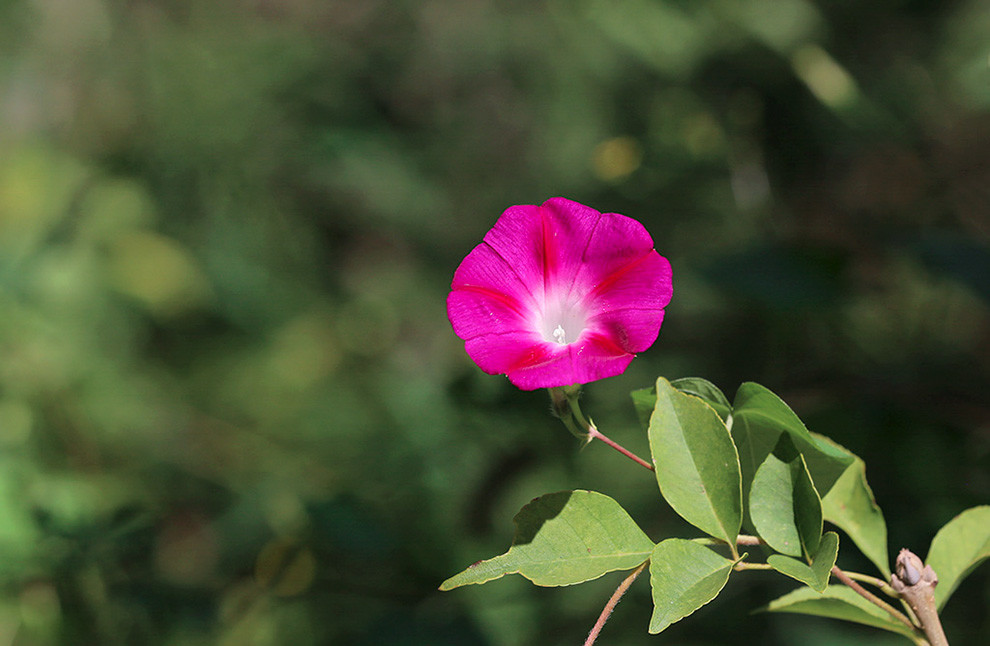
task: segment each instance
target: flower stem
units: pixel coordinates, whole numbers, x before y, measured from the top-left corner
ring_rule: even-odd
[[[604,625],[622,597],[634,581],[645,569],[649,563],[649,559],[632,571],[619,585],[607,603],[595,624],[589,634],[583,646],[592,646],[596,640]]]
[[[593,439],[598,439],[638,464],[652,471],[656,471],[654,465],[641,458],[603,434],[591,423],[588,427],[588,433],[589,441]]]
[[[651,471],[655,471],[655,467],[649,462],[641,458],[599,431],[592,421],[585,417],[578,402],[580,389],[568,390],[563,389],[555,393],[552,388],[551,395],[553,399],[555,411],[572,433],[576,433],[575,424],[588,443],[595,439],[599,440],[635,462]],[[561,405],[561,394],[567,405]]]

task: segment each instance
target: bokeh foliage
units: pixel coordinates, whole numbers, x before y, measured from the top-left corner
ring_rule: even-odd
[[[628,392],[665,377],[704,376],[729,391],[749,379],[769,385],[817,429],[861,456],[890,528],[891,547],[925,552],[935,530],[963,509],[990,500],[990,77],[986,2],[747,0],[506,1],[482,0],[144,0],[9,0],[0,4],[0,635],[17,644],[578,644],[618,580],[547,592],[511,581],[441,595],[435,588],[451,573],[505,547],[510,518],[525,502],[544,492],[583,487],[613,495],[654,536],[677,534],[679,520],[656,500],[653,478],[594,445],[579,454],[538,393],[523,393],[472,366],[445,321],[444,301],[452,270],[507,206],[561,195],[642,220],[674,267],[675,293],[659,342],[619,377],[588,387],[586,408],[612,437],[646,454]],[[672,627],[663,637],[685,644],[741,643],[880,643],[874,634],[804,618],[746,616],[749,609],[786,591],[770,583],[729,586],[699,620]],[[952,644],[976,644],[990,632],[986,570],[966,580],[945,612]],[[649,593],[634,588],[605,630],[609,643],[648,643]]]

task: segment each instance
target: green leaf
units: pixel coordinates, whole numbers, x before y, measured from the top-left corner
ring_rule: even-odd
[[[737,453],[725,424],[708,404],[696,397],[682,393],[661,377],[656,383],[657,401],[650,421],[649,436],[652,456],[661,493],[674,510],[691,524],[714,537],[734,544],[741,525],[742,511],[739,464]]]
[[[720,555],[703,545],[689,540],[672,538],[665,540],[656,545],[650,558],[650,572],[654,609],[649,628],[650,633],[659,633],[670,625],[689,615],[715,598],[724,586],[735,562]]]
[[[645,388],[633,391],[630,393],[637,416],[643,428],[648,430],[651,417],[656,404],[656,394],[654,388]]]
[[[445,591],[468,584],[481,584],[516,572],[540,586],[559,586],[575,584],[597,578],[611,571],[635,568],[647,559],[655,545],[614,499],[596,492],[576,490],[543,495],[523,507],[513,520],[516,527],[512,547],[506,553],[485,561],[481,561],[443,582],[440,589]]]
[[[887,580],[890,576],[887,540],[887,530],[883,514],[876,502],[866,479],[864,462],[859,458],[854,456],[854,462],[840,477],[826,496],[822,497],[822,506],[825,520],[841,528],[864,554],[875,564]],[[835,444],[831,439],[815,436],[825,441]]]
[[[814,554],[818,547],[822,531],[822,512],[821,503],[801,455],[796,451],[788,436],[782,435],[778,445],[759,468],[753,479],[749,502],[752,522],[759,536],[765,540],[770,547],[783,554],[797,557]]]
[[[781,433],[787,433],[804,458],[817,490],[822,495],[826,494],[845,470],[854,461],[854,456],[843,449],[829,444],[812,436],[798,416],[775,394],[759,384],[748,382],[741,385],[736,394],[733,406],[731,428],[733,438],[739,451],[743,481],[743,492],[747,499],[750,485],[757,469],[776,444]]]
[[[843,585],[828,586],[821,594],[809,588],[800,588],[769,603],[763,610],[769,612],[785,612],[811,615],[838,619],[870,626],[896,633],[915,641],[915,637],[911,629],[894,619],[882,609],[866,600],[850,588]]]
[[[938,610],[942,609],[963,578],[990,556],[990,506],[977,506],[969,509],[961,513],[940,529],[932,541],[926,561],[934,570],[938,577],[938,584],[935,588],[934,595]]]
[[[750,501],[752,482],[758,469],[770,454],[781,436],[780,432],[774,429],[752,424],[745,417],[737,418],[734,414],[728,427],[731,431],[731,436],[737,449],[740,461],[742,493],[743,500]],[[747,527],[753,528],[748,505],[744,511],[744,521]]]
[[[822,537],[817,551],[812,558],[812,562],[810,566],[796,559],[778,554],[772,555],[767,558],[767,563],[777,571],[804,583],[817,592],[823,592],[827,587],[831,570],[835,564],[838,550],[838,535],[834,532],[827,532]]]
[[[724,422],[731,413],[731,406],[728,400],[719,388],[703,378],[689,377],[670,381],[671,386],[684,393],[698,397],[710,405],[720,416]],[[649,421],[655,406],[657,396],[654,388],[645,388],[630,392],[639,421],[645,429],[649,427]]]
[[[710,405],[725,422],[732,411],[730,402],[719,388],[707,380],[695,377],[676,379],[670,382],[673,387],[680,391],[700,398]]]

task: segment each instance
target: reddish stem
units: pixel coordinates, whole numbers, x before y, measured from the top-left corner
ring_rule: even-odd
[[[609,617],[622,597],[631,585],[647,566],[650,561],[646,561],[633,571],[627,578],[622,581],[609,600],[589,634],[583,646],[592,646],[597,638]]]
[[[641,458],[600,432],[595,426],[590,424],[588,427],[588,433],[589,441],[593,439],[598,439],[617,451],[644,467],[652,471],[656,471],[654,465]]]

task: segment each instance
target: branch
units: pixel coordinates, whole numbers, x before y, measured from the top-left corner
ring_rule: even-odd
[[[901,549],[895,563],[895,572],[891,581],[893,589],[905,599],[920,622],[923,631],[931,646],[949,646],[940,621],[933,593],[939,579],[930,565],[924,565],[920,558],[907,549]]]
[[[858,584],[843,571],[834,565],[830,573],[861,596],[886,611],[895,619],[905,625],[913,631],[917,631],[917,627],[902,613],[898,610]]]
[[[604,608],[597,621],[590,632],[583,646],[592,646],[596,640],[604,625],[622,597],[634,581],[644,570],[649,565],[649,559],[632,571],[633,572],[622,581]]]
[[[891,585],[882,579],[872,576],[856,572],[848,571],[844,573],[850,578],[857,581],[867,583],[875,587],[888,596],[897,599],[901,598],[899,594],[895,591]]]

